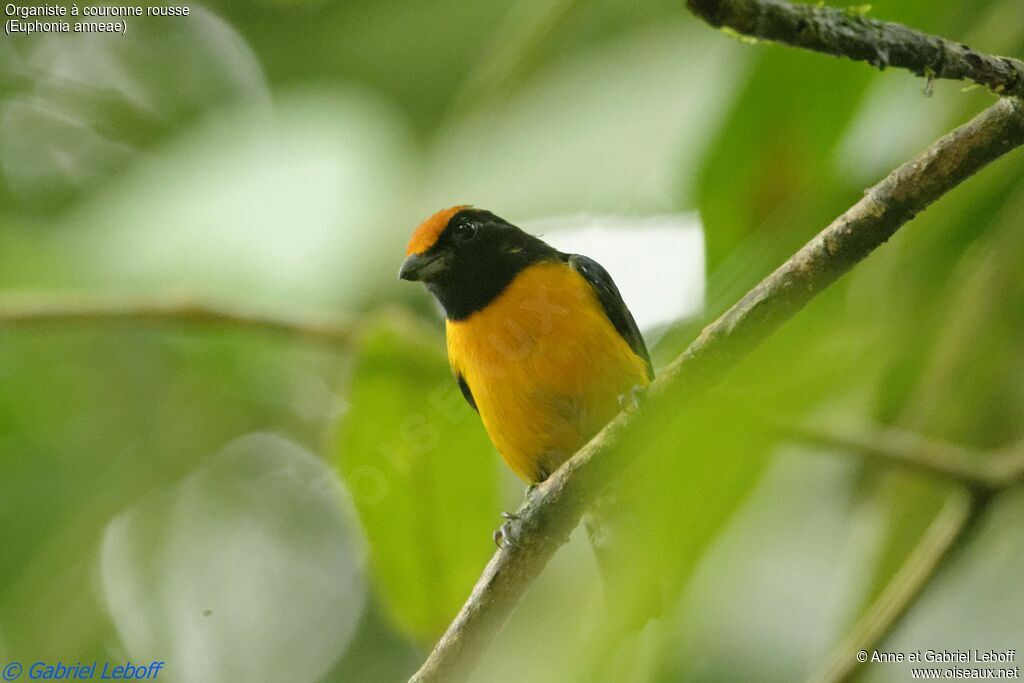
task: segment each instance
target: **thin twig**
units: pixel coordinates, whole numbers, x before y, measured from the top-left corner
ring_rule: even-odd
[[[866,430],[854,435],[802,426],[783,429],[781,434],[815,445],[852,452],[886,466],[908,469],[952,482],[979,493],[994,492],[1019,483],[1024,472],[1019,463],[1024,462],[1024,449],[994,453],[979,452],[957,444],[933,439],[901,429],[889,428],[874,431]]]
[[[458,681],[466,677],[522,596],[578,523],[586,506],[630,461],[619,445],[643,433],[644,426],[698,397],[702,390],[719,379],[748,352],[804,306],[812,298],[884,242],[916,214],[991,161],[1024,143],[1024,115],[1020,102],[1004,98],[967,123],[936,142],[917,158],[898,168],[701,333],[688,349],[665,369],[649,390],[645,411],[619,415],[539,488],[518,513],[516,544],[498,551],[484,570],[470,596],[419,671],[412,677],[412,681]]]
[[[992,479],[997,491],[1024,482],[1024,443],[1019,443],[1014,447],[992,457],[987,463],[988,476]]]
[[[452,119],[458,116],[464,116],[467,108],[477,107],[502,89],[506,88],[522,75],[538,52],[582,4],[579,0],[551,0],[541,3],[509,3],[505,16],[489,39],[485,51],[474,61],[474,65],[455,95],[450,99],[449,114]]]
[[[842,641],[821,669],[808,678],[811,683],[840,683],[849,679],[907,611],[937,572],[959,540],[984,508],[983,501],[962,490],[957,490],[947,501],[907,560],[855,626],[848,637]]]
[[[1024,63],[1014,59],[980,53],[963,44],[920,32],[899,24],[872,19],[853,8],[844,9],[812,4],[793,4],[779,0],[686,0],[689,9],[714,27],[727,27],[741,34],[869,63],[880,68],[895,67],[907,69],[921,77],[973,81],[1001,95],[1024,96]]]
[[[78,295],[7,295],[0,297],[0,330],[17,327],[106,323],[152,323],[197,326],[228,327],[247,329],[300,338],[332,346],[345,347],[351,342],[352,334],[351,328],[339,322],[268,314],[231,306],[207,304],[189,297],[175,296],[153,299],[132,299],[110,300]]]

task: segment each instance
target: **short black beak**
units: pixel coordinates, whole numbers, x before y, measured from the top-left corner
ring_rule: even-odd
[[[412,254],[406,259],[401,268],[399,274],[400,279],[412,281],[429,281],[447,267],[447,259],[444,253],[439,252],[431,254]]]

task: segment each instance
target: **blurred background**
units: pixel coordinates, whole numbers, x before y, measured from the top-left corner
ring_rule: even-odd
[[[923,79],[770,44],[749,44],[692,19],[682,1],[328,2],[321,0],[192,3],[190,17],[129,20],[126,35],[0,35],[0,661],[168,661],[163,679],[177,681],[399,681],[411,674],[460,606],[493,549],[491,533],[524,495],[452,382],[443,351],[441,319],[425,292],[396,278],[408,235],[419,221],[441,207],[470,202],[602,262],[619,282],[661,365],[682,351],[698,330],[897,165],[993,101],[983,89],[938,81],[929,97]],[[797,681],[815,672],[911,553],[951,493],[950,486],[868,465],[853,455],[780,437],[765,425],[807,423],[856,432],[890,425],[968,446],[982,458],[1024,439],[1024,154],[1003,158],[936,204],[775,335],[696,408],[659,426],[640,447],[656,453],[640,484],[650,507],[642,532],[670,597],[662,620],[623,637],[605,612],[591,550],[579,532],[557,555],[483,660],[476,681]],[[883,645],[888,649],[1015,648],[1024,640],[1024,494],[1010,490],[995,501]],[[222,306],[344,322],[352,334],[332,343],[233,327],[118,322],[29,325],[5,324],[6,305],[84,295],[101,302],[185,295]],[[996,53],[1024,57],[1024,0],[876,0],[870,13]],[[880,664],[863,670],[864,680],[906,680],[906,669]]]

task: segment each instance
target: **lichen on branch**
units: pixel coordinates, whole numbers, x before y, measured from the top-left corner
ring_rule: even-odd
[[[815,4],[798,4],[774,0],[686,0],[689,9],[712,26],[729,29],[739,34],[869,63],[880,68],[893,67],[907,69],[921,77],[973,81],[1000,95],[1024,97],[1024,63],[1012,58],[990,55],[976,51],[966,45],[915,30],[899,24],[869,18],[861,8],[838,8]]]

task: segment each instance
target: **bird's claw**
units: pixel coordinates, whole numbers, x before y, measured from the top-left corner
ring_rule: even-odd
[[[618,397],[620,410],[630,413],[638,411],[641,407],[646,394],[646,387],[638,385],[633,385],[627,393],[623,394]]]
[[[499,549],[503,549],[506,547],[518,547],[514,540],[515,532],[514,523],[521,519],[513,513],[506,512],[502,512],[501,515],[506,521],[493,533],[493,540]]]

